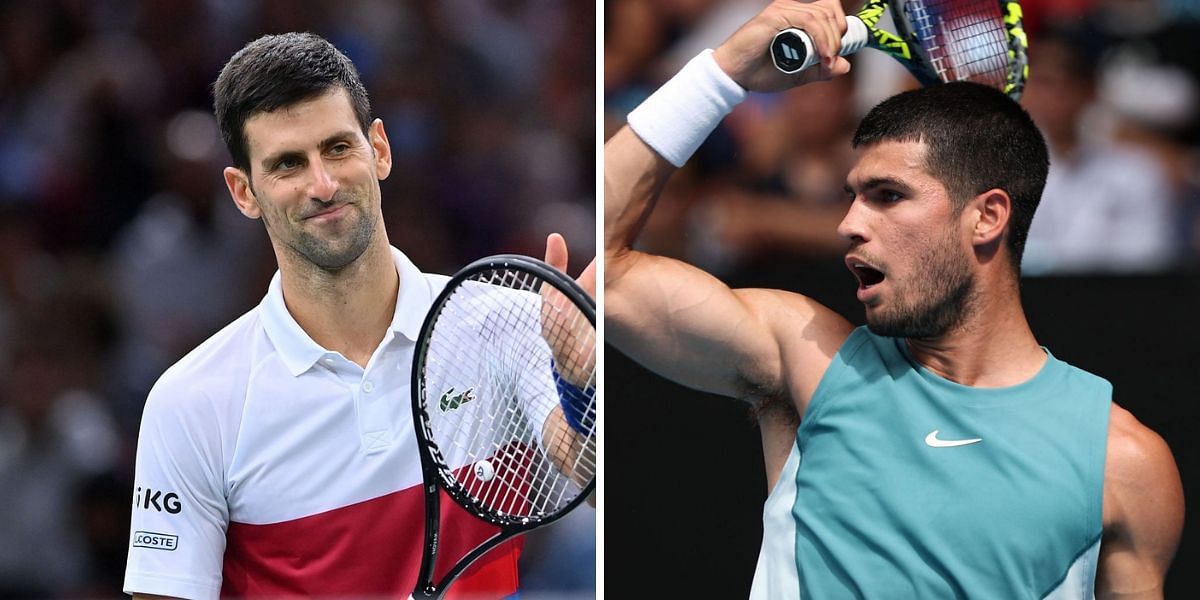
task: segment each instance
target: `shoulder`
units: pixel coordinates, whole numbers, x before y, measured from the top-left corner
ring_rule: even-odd
[[[1137,479],[1147,482],[1161,476],[1178,476],[1173,456],[1167,444],[1159,435],[1139,421],[1127,410],[1113,403],[1110,414],[1107,457],[1106,462],[1106,480],[1116,475],[1119,482]]]
[[[1113,403],[1110,415],[1108,441],[1105,466],[1104,513],[1105,529],[1116,535],[1130,534],[1137,535],[1149,525],[1159,530],[1156,535],[1170,534],[1173,530],[1177,540],[1178,530],[1182,527],[1183,509],[1182,487],[1177,467],[1171,451],[1165,441],[1155,432],[1141,423],[1127,410]]]
[[[751,315],[767,329],[778,345],[785,386],[796,410],[803,414],[809,401],[834,358],[856,328],[839,314],[811,298],[795,293],[778,290],[747,288],[734,290]]]
[[[1108,415],[1110,434],[1116,419],[1120,420],[1119,424],[1123,429],[1130,425],[1135,425],[1154,433],[1143,426],[1129,413],[1113,403],[1113,386],[1106,378],[1066,362],[1051,354],[1050,359],[1063,375],[1056,381],[1064,387],[1063,393],[1075,398],[1088,400],[1087,411],[1103,407],[1103,413]]]
[[[799,294],[780,290],[753,288],[741,288],[733,291],[759,321],[778,333],[782,341],[813,342],[832,343],[839,347],[854,329],[853,325],[839,314],[809,297]]]
[[[204,419],[213,416],[213,411],[240,413],[240,408],[229,404],[244,401],[246,384],[260,344],[266,343],[257,306],[203,342],[165,371],[152,388],[147,399],[144,418],[164,413],[202,413]]]
[[[1142,592],[1161,589],[1165,574],[1173,558],[1181,536],[1184,508],[1183,492],[1177,468],[1169,448],[1160,436],[1136,420],[1132,414],[1114,404],[1110,418],[1103,501],[1104,534],[1101,545],[1096,587],[1098,595]]]

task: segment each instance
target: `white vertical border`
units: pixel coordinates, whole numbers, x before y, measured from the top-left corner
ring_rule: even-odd
[[[605,537],[604,519],[605,507],[605,465],[604,452],[605,444],[606,396],[607,382],[605,376],[604,345],[604,284],[605,278],[603,222],[604,218],[603,186],[604,83],[603,78],[604,0],[596,0],[595,31],[595,157],[596,253],[597,268],[596,272],[597,282],[596,298],[597,304],[597,377],[600,384],[598,388],[597,437],[596,534],[596,598],[604,598],[604,559]]]

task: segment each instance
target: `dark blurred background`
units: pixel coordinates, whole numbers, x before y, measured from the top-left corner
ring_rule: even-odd
[[[1023,297],[1034,334],[1058,357],[1110,379],[1117,401],[1167,440],[1180,467],[1189,509],[1183,540],[1168,577],[1167,597],[1195,597],[1200,590],[1200,485],[1200,368],[1200,348],[1193,341],[1200,329],[1200,10],[1195,0],[1023,0],[1032,72],[1022,101],[1048,139],[1053,156],[1050,177],[1030,235],[1024,263]],[[902,67],[881,53],[865,51],[854,57],[851,76],[775,95],[754,94],[727,117],[687,166],[673,177],[638,243],[643,250],[684,259],[708,270],[732,286],[781,288],[809,295],[861,325],[862,309],[854,297],[855,282],[840,260],[845,246],[834,232],[849,203],[841,187],[853,159],[849,139],[860,117],[879,100],[915,85]],[[639,597],[745,598],[748,593],[762,535],[761,509],[767,493],[758,429],[746,404],[689,390],[658,378],[608,346],[605,434],[606,493],[605,576],[610,592]],[[604,5],[604,137],[624,124],[626,114],[702,48],[715,47],[766,4],[766,0],[607,0]]]
[[[394,146],[395,168],[383,185],[384,211],[392,241],[426,272],[450,273],[477,257],[506,251],[542,257],[546,234],[559,230],[570,243],[573,275],[593,257],[595,245],[595,3],[573,0],[344,0],[336,3],[269,0],[1,0],[0,5],[0,508],[0,598],[119,597],[126,553],[137,428],[146,393],[164,369],[201,341],[260,301],[276,265],[262,224],[245,219],[234,208],[220,174],[229,160],[211,115],[211,85],[224,62],[245,43],[267,33],[309,30],[325,36],[354,60]],[[595,510],[583,508],[556,526],[529,536],[521,585],[527,598],[595,596]]]

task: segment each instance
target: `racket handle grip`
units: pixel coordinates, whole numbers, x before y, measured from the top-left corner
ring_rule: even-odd
[[[769,52],[777,69],[786,74],[798,73],[816,64],[818,60],[811,37],[804,31],[793,27],[778,32],[770,44]],[[847,31],[842,37],[839,55],[846,56],[862,49],[867,44],[869,36],[866,26],[859,17],[851,15],[846,17],[847,23]]]

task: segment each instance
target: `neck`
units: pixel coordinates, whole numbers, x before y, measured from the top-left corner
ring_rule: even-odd
[[[908,338],[907,343],[913,358],[926,368],[942,377],[960,384],[977,387],[1006,387],[1019,384],[1034,377],[1046,362],[1046,354],[1038,344],[1028,324],[1020,302],[1019,290],[1015,277],[1006,282],[997,289],[981,290],[963,321],[940,336],[920,339]]]
[[[285,306],[298,324],[313,340],[327,350],[339,352],[348,359],[365,368],[371,356],[382,341],[394,315],[399,279],[385,235],[380,243],[373,243],[358,259],[337,272],[328,272],[296,257],[285,258],[278,250]]]

